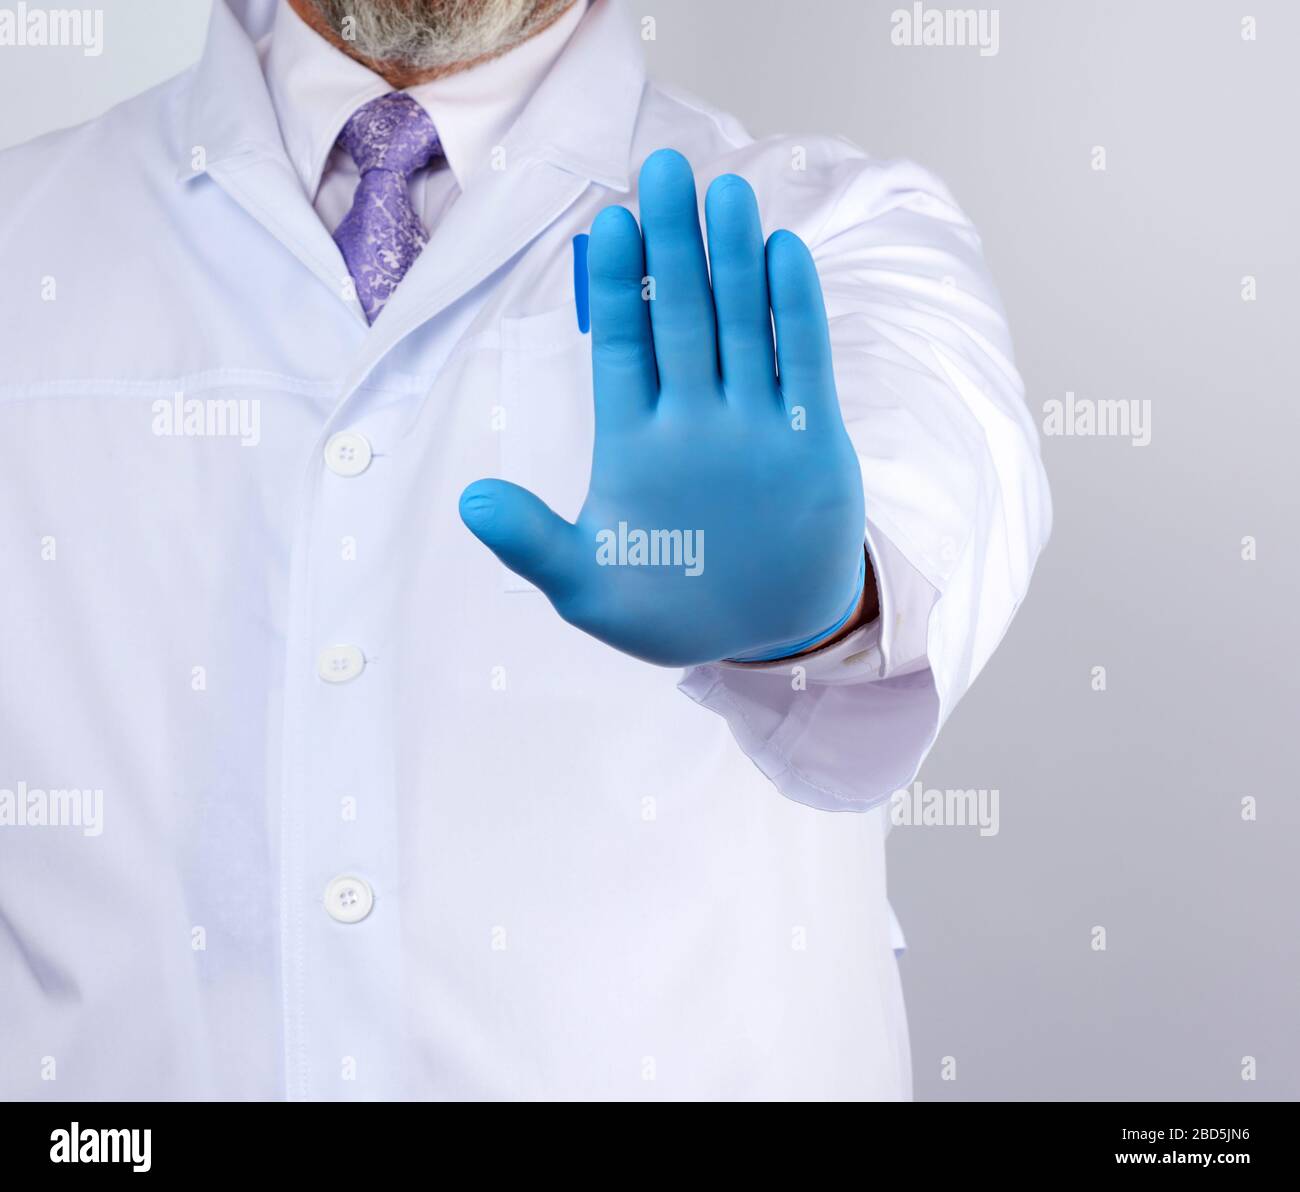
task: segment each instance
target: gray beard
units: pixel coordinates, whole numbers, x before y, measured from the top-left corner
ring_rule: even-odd
[[[332,31],[358,56],[381,65],[399,66],[414,72],[433,72],[499,55],[528,39],[569,7],[575,0],[310,0]]]

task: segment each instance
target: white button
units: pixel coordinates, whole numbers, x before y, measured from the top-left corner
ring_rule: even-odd
[[[372,458],[372,449],[367,439],[361,434],[349,431],[335,433],[327,442],[324,453],[326,465],[336,474],[346,477],[354,477],[364,472],[368,467]]]
[[[357,677],[365,667],[366,661],[362,651],[354,645],[336,645],[321,649],[318,658],[318,673],[321,679],[333,683],[341,683],[349,681]]]
[[[364,879],[353,876],[339,876],[330,881],[326,888],[324,896],[325,908],[331,917],[340,923],[356,923],[366,918],[373,907],[374,897],[372,889]]]

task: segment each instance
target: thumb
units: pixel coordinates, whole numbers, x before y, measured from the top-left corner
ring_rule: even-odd
[[[510,569],[552,597],[571,575],[574,527],[556,514],[535,494],[513,483],[494,479],[475,481],[463,490],[459,503],[460,516],[468,529]]]

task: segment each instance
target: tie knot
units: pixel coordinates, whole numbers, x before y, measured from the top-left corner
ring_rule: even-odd
[[[441,149],[433,121],[419,104],[402,92],[390,92],[365,104],[350,117],[339,138],[362,174],[375,169],[391,170],[407,178],[426,165]]]

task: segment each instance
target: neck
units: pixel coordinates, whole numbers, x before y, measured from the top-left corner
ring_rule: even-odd
[[[357,53],[352,45],[339,36],[326,22],[313,0],[287,0],[290,7],[311,29],[340,51],[374,71],[397,91],[459,73],[500,56],[505,50],[485,54],[471,60],[429,70],[414,70],[401,63],[374,60]],[[548,28],[572,6],[567,4],[557,6],[557,11],[548,21],[530,35],[535,36]]]

